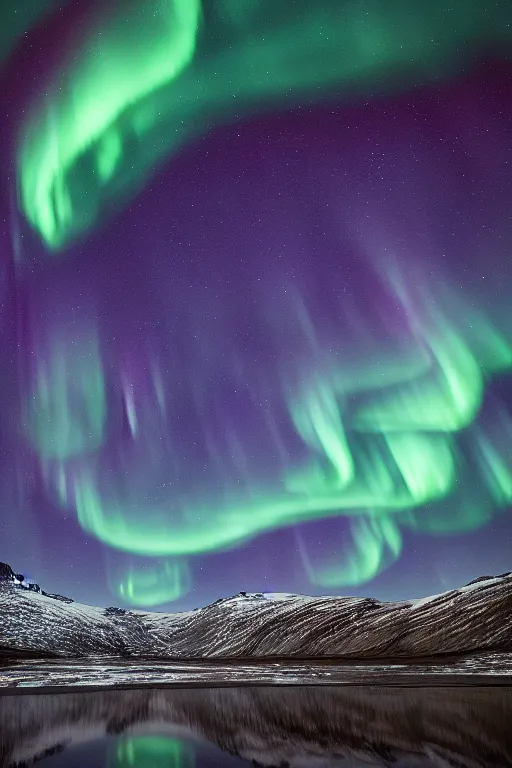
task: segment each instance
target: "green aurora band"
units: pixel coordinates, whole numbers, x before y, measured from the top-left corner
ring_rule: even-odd
[[[63,506],[74,508],[83,529],[111,547],[135,554],[171,559],[151,572],[132,567],[112,591],[131,604],[150,605],[179,598],[191,587],[187,561],[180,558],[231,548],[269,530],[322,518],[344,516],[350,519],[351,539],[332,543],[333,557],[317,566],[298,527],[298,550],[312,584],[330,588],[366,583],[401,555],[403,528],[445,534],[478,528],[512,501],[512,470],[500,445],[477,423],[486,385],[495,373],[512,369],[512,349],[508,336],[478,317],[479,337],[461,332],[441,314],[413,328],[418,348],[407,360],[399,356],[350,372],[333,364],[295,391],[282,387],[290,419],[310,458],[301,467],[283,463],[279,487],[227,484],[217,495],[149,502],[103,474],[102,452],[108,415],[103,362],[97,344],[88,341],[79,351],[62,341],[53,345],[35,375],[26,406],[25,429]],[[240,0],[167,0],[118,0],[90,18],[87,34],[77,32],[72,54],[43,85],[19,131],[17,160],[19,199],[23,213],[50,252],[57,252],[97,226],[102,214],[137,191],[162,160],[209,127],[260,109],[370,90],[384,80],[390,92],[460,71],[471,57],[490,43],[499,48],[510,43],[511,27],[496,13],[491,20],[480,2],[432,0],[429,4],[395,0],[385,3],[354,0],[313,3],[306,0],[254,0],[241,6]],[[158,763],[140,739],[120,747],[115,764]],[[459,450],[459,438],[471,429],[482,477],[473,482]],[[133,440],[141,439],[137,408],[130,400],[128,417]],[[341,405],[360,392],[366,395],[354,413]]]
[[[188,563],[184,560],[175,559],[165,561],[157,565],[146,565],[138,567],[132,564],[127,568],[123,578],[117,581],[111,580],[111,592],[125,602],[137,606],[152,607],[166,603],[173,602],[189,592],[192,583]]]
[[[72,457],[93,451],[103,445],[106,416],[106,393],[99,346],[96,339],[88,339],[78,344],[75,339],[63,339],[60,332],[50,343],[46,350],[39,347],[34,386],[29,395],[26,411],[26,431],[42,458],[63,461]]]
[[[302,101],[355,92],[386,83],[389,90],[401,90],[411,84],[447,76],[462,69],[470,58],[490,44],[504,52],[512,34],[505,6],[491,13],[477,0],[453,0],[448,7],[443,0],[419,3],[408,0],[388,0],[385,8],[376,0],[332,0],[319,4],[304,0],[255,0],[240,7],[239,0],[210,0],[202,6],[200,0],[116,0],[104,12],[91,17],[87,35],[80,29],[69,43],[72,54],[63,57],[62,67],[43,86],[19,132],[18,167],[20,204],[27,219],[51,250],[56,251],[93,227],[100,213],[133,193],[162,159],[213,124],[225,122],[268,105],[293,106]]]
[[[67,474],[62,462],[55,482],[60,500],[65,506],[74,506],[82,528],[113,548],[137,555],[179,558],[228,549],[272,529],[340,515],[351,519],[351,535],[338,543],[330,542],[334,556],[315,566],[307,555],[307,543],[298,531],[298,550],[311,582],[321,587],[351,586],[368,581],[399,557],[402,547],[401,527],[441,534],[473,530],[489,522],[496,508],[507,506],[512,500],[512,471],[500,446],[480,428],[472,427],[480,407],[486,380],[494,371],[512,368],[512,349],[498,332],[489,332],[487,348],[495,351],[492,368],[487,373],[468,341],[439,316],[433,334],[423,336],[419,358],[411,358],[409,370],[397,361],[395,368],[377,365],[373,373],[360,367],[358,381],[348,379],[342,370],[323,376],[297,398],[287,400],[290,416],[311,457],[307,466],[284,466],[279,488],[240,489],[236,482],[228,483],[219,496],[169,499],[151,505],[143,493],[139,503],[124,480],[117,487],[111,473],[104,477],[101,451],[76,462]],[[132,604],[153,605],[179,598],[191,585],[187,563],[180,558],[153,569],[132,567],[112,589],[117,596]],[[464,466],[456,437],[468,428],[472,429],[486,493],[479,493]],[[374,386],[374,392],[351,414],[345,415],[339,403]],[[56,424],[69,419],[70,409],[64,396]],[[55,369],[56,381],[46,383],[50,391],[59,387],[59,367]],[[44,439],[38,449],[43,459],[47,456],[48,448]],[[86,399],[94,419],[96,404],[94,399]],[[79,423],[67,433],[82,434]],[[135,473],[133,482],[135,489],[140,481]],[[85,383],[78,385],[79,394],[86,388]],[[70,380],[78,383],[80,376],[72,375]],[[77,361],[68,359],[71,371]],[[94,380],[102,380],[98,369]],[[45,436],[54,432],[46,426]],[[467,477],[459,483],[461,473]]]
[[[108,761],[109,768],[195,768],[195,750],[193,745],[181,739],[155,734],[156,735],[120,737],[117,742],[114,750]]]
[[[342,585],[347,587],[354,586],[370,581],[380,572],[397,560],[402,550],[402,538],[400,529],[396,521],[390,516],[373,516],[369,515],[351,521],[350,537],[340,537],[340,541],[331,542],[331,556],[323,556],[321,563],[314,563],[309,555],[307,544],[299,529],[295,532],[300,558],[311,583],[317,586],[332,589]]]

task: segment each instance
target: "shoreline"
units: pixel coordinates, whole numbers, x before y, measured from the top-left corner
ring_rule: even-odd
[[[318,659],[306,661],[302,659],[273,661],[248,659],[222,662],[218,660],[174,661],[123,659],[96,657],[80,659],[27,660],[0,664],[0,696],[9,695],[143,689],[256,687],[358,687],[362,686],[415,688],[436,687],[512,687],[512,653],[488,654],[455,659],[441,663],[431,660],[420,663],[399,662],[395,659],[388,662],[348,661]]]

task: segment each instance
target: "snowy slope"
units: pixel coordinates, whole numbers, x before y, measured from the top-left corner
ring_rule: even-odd
[[[28,590],[8,577],[0,579],[0,653],[11,658],[28,653],[68,657],[96,655],[167,658],[316,657],[334,656],[352,658],[396,658],[482,651],[512,651],[512,574],[476,580],[465,587],[421,600],[387,603],[368,598],[332,597],[313,597],[284,594],[239,594],[194,611],[170,614],[97,608]]]

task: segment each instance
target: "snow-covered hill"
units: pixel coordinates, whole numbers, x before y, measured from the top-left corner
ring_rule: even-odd
[[[512,651],[512,574],[480,578],[459,589],[419,600],[396,602],[380,602],[372,598],[322,597],[284,594],[242,593],[190,612],[164,614],[111,608],[104,609],[76,603],[60,596],[52,596],[24,586],[7,565],[0,565],[0,654],[10,658],[29,654],[68,657],[95,655],[166,658],[230,658],[287,657],[408,658],[450,653],[471,653],[479,651]]]

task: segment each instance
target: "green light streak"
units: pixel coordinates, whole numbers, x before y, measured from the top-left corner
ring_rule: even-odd
[[[111,498],[103,499],[92,478],[76,479],[74,487],[74,502],[81,526],[112,547],[134,553],[157,556],[197,554],[231,547],[265,531],[303,521],[343,514],[357,516],[370,508],[382,513],[392,513],[444,497],[450,490],[454,481],[454,468],[449,437],[413,435],[388,436],[386,443],[389,449],[384,456],[374,452],[372,459],[379,479],[387,474],[386,483],[366,483],[364,478],[358,478],[340,490],[338,481],[330,489],[321,475],[316,488],[312,474],[302,493],[283,493],[257,497],[247,494],[237,502],[222,505],[185,503],[178,507],[175,503],[139,506],[127,499],[124,504]],[[397,483],[394,476],[401,472],[401,482]],[[369,476],[374,479],[375,475],[370,467]],[[383,491],[387,485],[388,495]]]
[[[195,762],[195,751],[193,745],[180,739],[157,735],[150,735],[146,736],[133,736],[120,738],[116,745],[114,754],[109,757],[108,765],[113,768],[194,768]]]
[[[317,519],[341,516],[353,518],[353,555],[316,575],[319,584],[351,585],[359,574],[375,574],[399,552],[398,525],[421,531],[440,532],[471,530],[487,523],[494,506],[510,503],[511,477],[503,452],[482,439],[479,460],[489,497],[473,503],[470,497],[460,496],[459,474],[462,470],[456,436],[480,404],[485,373],[467,344],[445,320],[444,335],[425,333],[419,343],[434,352],[419,365],[424,356],[411,356],[407,367],[401,354],[394,377],[388,360],[385,367],[386,394],[380,395],[379,374],[368,369],[361,380],[338,371],[315,379],[298,394],[286,396],[292,421],[311,458],[302,466],[284,466],[280,487],[255,489],[237,485],[237,480],[228,471],[229,483],[215,496],[211,491],[202,498],[179,493],[152,505],[143,493],[140,499],[123,482],[117,487],[115,477],[103,476],[101,460],[88,461],[68,476],[56,475],[61,502],[74,504],[81,527],[113,548],[140,555],[181,557],[228,549],[267,531]],[[116,588],[120,596],[135,604],[168,601],[186,589],[187,577],[175,563],[161,579],[157,571],[132,571]],[[374,389],[365,395],[366,404],[353,411],[345,409],[351,393],[373,382]],[[440,502],[451,499],[449,509]],[[126,386],[125,397],[132,391]]]
[[[122,144],[120,134],[114,130],[106,132],[98,147],[97,162],[97,170],[102,181],[108,181],[112,176],[122,156]]]
[[[336,93],[337,97],[377,86],[394,91],[457,72],[474,53],[492,43],[510,42],[510,27],[498,11],[489,15],[478,1],[452,0],[448,11],[444,0],[432,0],[427,4],[412,4],[407,0],[389,0],[384,11],[380,2],[328,0],[322,3],[263,0],[240,3],[217,0],[209,5],[208,26],[202,30],[201,46],[197,45],[201,14],[201,0],[126,0],[121,4],[113,1],[108,10],[90,26],[86,39],[73,40],[73,58],[66,61],[50,82],[43,83],[31,113],[19,130],[18,169],[20,200],[25,216],[50,249],[58,250],[95,225],[102,210],[137,189],[161,159],[213,125],[228,122],[241,114],[285,104],[289,107]]]
[[[97,342],[93,340],[75,344],[75,340],[60,341],[53,339],[46,354],[41,349],[33,388],[26,404],[25,413],[26,430],[34,446],[43,458],[62,460],[97,449],[103,441],[106,418],[106,394],[101,359]],[[64,481],[62,477],[60,483],[63,488]]]
[[[121,125],[123,112],[176,78],[189,65],[194,53],[201,8],[199,0],[169,0],[165,2],[152,2],[132,2],[101,18],[89,41],[74,56],[74,62],[67,73],[63,73],[57,90],[40,104],[25,130],[19,153],[21,203],[29,221],[53,250],[62,246],[70,233],[81,232],[94,220],[97,203],[85,188],[87,173],[78,180],[75,168],[93,146],[94,166],[89,170],[93,177],[97,174],[100,186],[111,179],[123,155],[125,139]]]
[[[124,371],[119,377],[131,435],[109,469],[102,453],[106,416],[105,386],[97,341],[54,338],[36,371],[33,394],[28,400],[28,431],[41,459],[45,477],[63,507],[74,506],[81,527],[112,548],[138,555],[179,558],[230,549],[270,530],[341,515],[351,519],[352,537],[345,547],[334,546],[334,556],[319,566],[308,561],[307,542],[302,545],[305,567],[317,586],[349,586],[376,575],[400,554],[400,527],[441,535],[474,530],[488,523],[497,509],[512,501],[512,473],[506,451],[512,432],[505,420],[492,439],[476,421],[485,384],[494,369],[504,370],[508,359],[507,345],[488,327],[489,348],[502,351],[488,371],[476,356],[484,347],[482,339],[466,341],[440,313],[429,316],[434,331],[418,327],[411,342],[417,354],[397,352],[395,368],[388,352],[372,366],[363,361],[347,370],[338,364],[305,378],[298,373],[295,390],[288,379],[281,394],[307,458],[295,466],[283,453],[274,484],[251,475],[250,459],[240,461],[247,447],[235,436],[223,448],[212,448],[218,474],[203,489],[200,484],[185,492],[179,481],[158,485],[158,503],[148,501],[146,472],[158,478],[161,464],[172,461],[178,475],[189,470],[177,443],[154,443],[160,420],[165,381],[152,375],[155,386],[137,411],[138,384]],[[113,593],[132,605],[153,606],[183,597],[191,585],[187,562],[179,560],[130,566],[123,577],[110,580]],[[459,448],[459,431],[473,429],[476,468],[470,471]],[[281,438],[276,422],[274,440],[278,446]],[[232,429],[227,422],[218,428]]]
[[[453,444],[448,435],[408,434],[387,434],[386,440],[410,496],[415,506],[422,505],[433,500],[442,498],[450,492],[455,481],[455,470],[453,454]]]
[[[476,491],[473,487],[469,493],[462,492],[461,497],[443,505],[434,505],[430,508],[411,510],[406,514],[397,516],[401,525],[420,533],[427,533],[431,535],[456,535],[477,530],[488,524],[492,519],[495,511],[491,502]]]
[[[506,506],[512,502],[512,461],[509,453],[505,459],[489,439],[484,435],[479,435],[479,445],[483,458],[485,477],[493,499],[496,504],[500,506]]]
[[[354,478],[354,465],[350,449],[345,434],[335,392],[327,385],[319,381],[313,391],[308,394],[305,407],[291,405],[291,416],[298,432],[307,444],[323,452],[335,471],[336,477],[335,485],[341,488],[347,486]]]
[[[431,323],[415,323],[415,355],[367,365],[335,366],[284,398],[293,424],[308,453],[303,466],[283,466],[280,486],[240,492],[243,478],[233,478],[208,498],[181,498],[178,493],[158,505],[136,500],[126,485],[119,490],[102,474],[101,456],[83,458],[103,445],[107,413],[104,377],[97,344],[55,343],[40,363],[25,408],[25,430],[43,461],[61,462],[52,475],[61,504],[74,503],[81,526],[115,549],[155,556],[192,555],[229,548],[269,530],[329,516],[351,516],[353,538],[330,565],[312,566],[304,546],[303,561],[313,583],[324,586],[354,585],[372,578],[401,553],[400,526],[441,534],[477,529],[490,520],[495,508],[512,502],[512,472],[507,455],[483,436],[480,441],[480,466],[485,490],[480,497],[460,493],[459,432],[475,425],[489,376],[512,368],[512,344],[483,317],[456,331],[445,318],[429,316]],[[448,13],[443,0],[417,6],[406,0],[389,0],[384,11],[378,2],[328,0],[323,3],[282,0],[216,0],[209,5],[208,28],[201,30],[201,0],[127,0],[97,17],[51,82],[43,84],[28,117],[20,127],[17,162],[20,202],[28,221],[49,248],[56,251],[95,226],[104,208],[139,187],[149,171],[164,157],[210,126],[264,108],[291,106],[334,93],[338,96],[386,81],[390,90],[401,90],[411,82],[450,74],[486,42],[511,37],[498,13],[489,21],[480,3],[454,0]],[[185,562],[175,561],[160,571],[131,569],[116,588],[119,595],[132,604],[152,605],[181,596],[189,583]],[[132,439],[149,439],[129,388],[125,390],[125,408]],[[236,435],[228,442],[248,476],[252,468]],[[364,395],[354,413],[347,407],[352,395]],[[164,381],[158,381],[160,411],[165,403]],[[82,458],[78,468],[68,472],[65,460]]]
[[[377,517],[365,517],[351,521],[351,539],[344,538],[339,542],[331,541],[329,546],[330,554],[323,557],[323,562],[319,565],[314,565],[308,553],[307,543],[300,534],[300,528],[297,536],[301,560],[310,581],[314,585],[328,589],[357,586],[371,580],[397,560],[402,550],[402,539],[399,527],[391,517],[384,515]]]
[[[187,594],[191,587],[191,577],[187,562],[183,560],[175,561],[141,567],[130,566],[123,580],[111,586],[113,594],[129,604],[136,606],[152,607],[177,600]]]
[[[480,406],[484,388],[483,372],[479,363],[461,337],[444,324],[442,335],[430,337],[429,341],[432,363],[431,371],[428,376],[422,377],[404,385],[399,392],[393,391],[386,393],[371,404],[362,408],[356,422],[358,428],[370,431],[399,431],[405,429],[457,431],[472,423]]]

